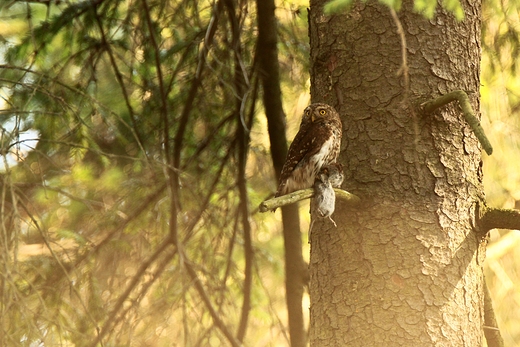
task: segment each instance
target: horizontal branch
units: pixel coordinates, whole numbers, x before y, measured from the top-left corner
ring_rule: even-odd
[[[488,155],[492,155],[493,149],[485,133],[471,106],[468,96],[463,90],[457,90],[423,103],[420,105],[423,111],[428,114],[445,105],[453,101],[458,100],[465,119],[475,134],[477,138]]]
[[[486,208],[484,208],[481,213],[478,223],[480,229],[482,233],[486,233],[490,230],[495,228],[502,229],[520,230],[520,210],[512,209]]]
[[[260,204],[259,208],[260,212],[265,212],[274,210],[279,207],[295,203],[296,202],[313,197],[314,195],[314,189],[308,188],[309,189],[299,190],[289,194],[274,198],[266,200]],[[343,201],[351,203],[356,204],[360,202],[360,198],[353,194],[341,189],[334,188],[335,193],[337,198]]]

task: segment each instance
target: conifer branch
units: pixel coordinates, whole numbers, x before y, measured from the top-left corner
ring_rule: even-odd
[[[265,212],[274,210],[279,207],[292,204],[299,201],[310,198],[314,196],[314,190],[311,188],[307,188],[309,189],[300,190],[278,197],[269,199],[262,202],[259,207],[259,212]],[[341,200],[355,205],[361,201],[359,197],[344,190],[336,188],[333,188],[336,194],[336,198]]]
[[[457,90],[423,103],[420,106],[423,112],[428,114],[445,105],[453,101],[458,100],[465,119],[475,134],[477,138],[488,155],[492,155],[493,149],[485,133],[471,106],[467,93],[461,90]]]

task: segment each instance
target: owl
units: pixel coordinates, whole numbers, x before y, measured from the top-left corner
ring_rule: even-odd
[[[313,186],[317,174],[324,165],[335,163],[339,154],[340,150],[342,131],[342,124],[339,115],[334,108],[326,104],[320,103],[310,104],[305,110],[300,126],[299,130],[290,146],[287,157],[282,169],[278,189],[276,193],[276,197],[290,193],[297,190],[309,188]]]

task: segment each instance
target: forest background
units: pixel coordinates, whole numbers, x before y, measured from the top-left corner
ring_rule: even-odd
[[[258,50],[256,8],[253,2],[169,0],[23,1],[1,0],[0,5],[0,55],[1,191],[0,346],[90,345],[93,334],[106,345],[167,346],[174,341],[183,346],[228,344],[220,326],[237,327],[246,345],[287,345],[288,340],[284,285],[283,242],[280,212],[260,214],[256,207],[274,192],[276,185],[266,121],[261,102],[256,54]],[[520,35],[519,1],[483,1],[481,96],[482,124],[494,148],[493,156],[484,156],[484,185],[488,204],[497,207],[516,208],[520,202],[520,79],[517,75]],[[277,11],[281,78],[288,139],[296,134],[303,109],[310,103],[306,1],[277,1]],[[506,346],[515,346],[520,339],[520,275],[518,263],[520,237],[516,231],[492,231],[485,264],[486,277]],[[303,255],[307,258],[308,205],[300,204]],[[178,246],[173,250],[165,240],[174,237]],[[306,295],[302,307],[310,306]],[[223,317],[224,322],[216,322],[214,316]]]

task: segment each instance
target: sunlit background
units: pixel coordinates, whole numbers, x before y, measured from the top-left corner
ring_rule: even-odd
[[[484,155],[484,185],[487,201],[490,206],[505,208],[520,208],[520,79],[518,73],[519,62],[518,57],[519,47],[518,32],[520,28],[519,7],[520,3],[516,1],[491,1],[483,1],[483,35],[482,39],[483,53],[481,65],[481,104],[482,124],[494,148],[492,156]],[[518,289],[520,285],[519,261],[520,257],[520,231],[493,230],[490,235],[491,242],[488,247],[485,268],[486,281],[490,290],[498,322],[506,346],[517,346],[520,342],[520,293]]]
[[[42,29],[42,22],[61,14],[66,5],[80,1],[64,1],[57,5],[4,0],[0,5],[0,98],[2,197],[2,273],[3,279],[1,316],[11,319],[2,323],[7,334],[0,341],[7,346],[70,346],[93,334],[137,274],[138,266],[149,259],[168,231],[168,193],[155,190],[165,184],[165,164],[161,142],[161,120],[158,115],[156,68],[145,34],[134,30],[145,20],[138,11],[127,16],[136,2],[128,0],[110,15],[113,22],[104,23],[114,59],[121,63],[123,83],[116,78],[93,16],[90,23],[70,18],[69,30],[57,31],[51,25]],[[197,102],[200,112],[194,111],[183,158],[183,212],[178,223],[189,232],[185,237],[185,248],[201,275],[220,314],[236,324],[239,314],[241,288],[244,266],[233,154],[233,124],[221,122],[230,112],[224,105],[233,98],[227,38],[217,36],[215,46],[208,56],[207,84]],[[520,86],[518,59],[520,48],[519,1],[485,0],[483,13],[481,113],[483,126],[495,150],[492,156],[483,155],[485,196],[490,206],[508,208],[520,207]],[[122,345],[143,346],[220,345],[223,339],[213,325],[199,297],[188,289],[191,285],[175,254],[163,253],[147,270],[114,317],[117,328],[107,335]],[[271,346],[287,344],[283,273],[283,243],[280,213],[260,214],[254,209],[276,189],[269,150],[266,119],[259,111],[252,122],[250,150],[246,169],[255,255],[251,312],[246,345]],[[198,49],[190,46],[191,40],[201,45],[212,9],[211,2],[170,1],[165,5],[151,15],[165,29],[156,31],[165,43],[162,49],[166,75],[174,75],[170,87],[172,112],[177,114],[184,103]],[[309,102],[307,15],[307,1],[278,1],[280,63],[289,140],[298,130],[300,115]],[[520,232],[493,229],[484,268],[505,345],[515,347],[520,341],[520,271]],[[243,44],[251,50],[244,53],[244,60],[251,64],[254,39],[254,5],[242,12]],[[131,130],[131,119],[120,91],[120,84],[125,83],[132,108],[147,119],[137,126],[147,136],[140,144]],[[304,255],[308,258],[308,205],[301,204]],[[7,227],[15,231],[7,241]],[[80,267],[68,267],[81,258]],[[310,303],[304,297],[304,313]],[[42,47],[37,40],[50,41]],[[104,248],[93,247],[103,242]],[[14,68],[22,65],[27,71]]]

